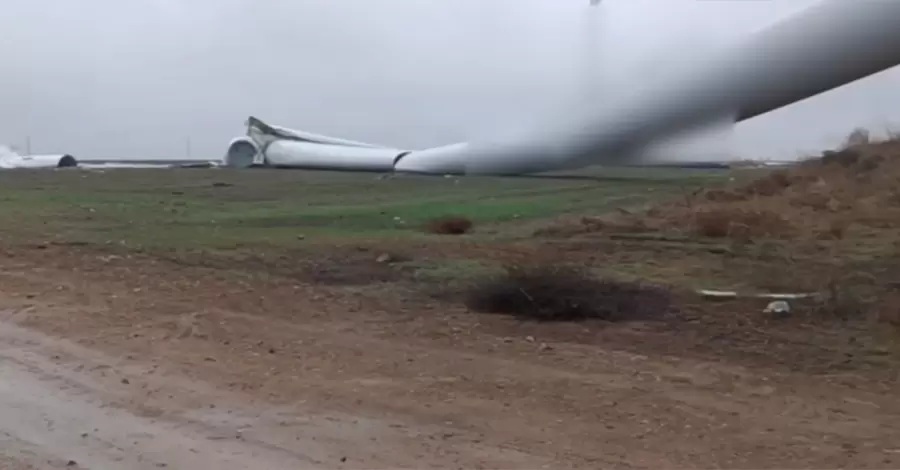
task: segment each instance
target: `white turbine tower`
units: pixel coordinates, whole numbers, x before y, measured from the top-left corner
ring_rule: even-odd
[[[588,13],[585,19],[584,39],[585,43],[585,48],[583,58],[585,68],[583,80],[583,92],[588,103],[595,103],[595,98],[599,97],[595,92],[598,88],[602,88],[598,66],[601,59],[599,52],[601,47],[600,36],[602,30],[600,21],[602,12],[596,10],[595,7],[600,6],[601,0],[590,0],[589,9]]]

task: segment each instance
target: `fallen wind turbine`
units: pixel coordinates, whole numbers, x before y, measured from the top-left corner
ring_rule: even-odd
[[[600,104],[575,123],[551,124],[535,129],[523,129],[518,135],[492,141],[465,142],[423,150],[396,149],[329,137],[268,125],[253,117],[248,120],[248,135],[231,141],[225,161],[226,165],[239,167],[262,166],[439,174],[477,174],[516,175],[577,168],[600,164],[633,164],[646,147],[675,134],[723,121],[740,122],[900,65],[900,37],[895,30],[900,21],[900,0],[824,0],[747,38],[744,42],[713,55],[693,69],[675,71],[642,90],[606,90],[605,96],[619,96],[618,101]],[[600,4],[600,0],[591,0],[592,7]]]

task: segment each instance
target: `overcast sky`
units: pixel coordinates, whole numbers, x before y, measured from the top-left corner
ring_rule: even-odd
[[[270,123],[347,138],[406,147],[423,147],[460,141],[498,129],[526,125],[548,110],[584,96],[602,97],[602,93],[586,95],[586,76],[605,86],[651,74],[750,33],[814,0],[604,0],[603,12],[588,7],[586,0],[8,0],[3,3],[0,90],[0,141],[25,149],[28,136],[34,153],[68,152],[80,157],[185,157],[188,137],[194,158],[221,158],[229,140],[243,132],[243,120],[252,114]],[[742,156],[792,158],[803,152],[833,145],[857,125],[878,131],[900,123],[900,71],[893,70],[740,125],[736,147]]]

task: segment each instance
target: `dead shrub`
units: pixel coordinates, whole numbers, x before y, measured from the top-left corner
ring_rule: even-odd
[[[722,210],[706,210],[695,213],[695,226],[698,234],[706,237],[717,238],[722,238],[726,237],[730,234],[731,222],[730,218],[722,216]]]
[[[722,238],[729,237],[738,238],[761,237],[771,237],[786,234],[789,230],[790,226],[787,220],[779,214],[769,211],[725,206],[701,210],[695,213],[695,230],[700,235],[712,238]]]
[[[863,317],[871,310],[872,304],[857,291],[847,280],[836,278],[827,283],[824,294],[816,310],[820,316],[837,318],[843,320],[849,320]]]
[[[445,216],[429,220],[425,226],[425,231],[429,233],[451,235],[460,235],[469,232],[473,226],[473,222],[468,218],[461,216]]]
[[[845,236],[846,233],[852,222],[847,219],[835,219],[830,222],[828,227],[827,236],[832,239],[837,240],[842,240]]]
[[[900,293],[894,292],[888,295],[881,301],[876,311],[876,320],[878,324],[886,326],[896,331],[900,332]]]
[[[748,196],[753,196],[770,197],[782,193],[786,188],[790,187],[793,181],[788,173],[783,170],[777,170],[764,177],[752,181],[742,188],[741,192]]]
[[[887,194],[885,196],[885,202],[892,206],[900,206],[900,181],[897,181],[891,188],[887,190]]]
[[[478,312],[505,314],[540,322],[578,321],[592,319],[619,321],[645,319],[664,314],[670,307],[670,295],[666,289],[634,283],[595,279],[586,269],[568,266],[550,265],[511,265],[506,268],[504,273],[484,279],[476,283],[468,290],[465,301],[468,308]]]
[[[804,192],[794,195],[789,202],[792,205],[798,207],[807,207],[817,211],[827,211],[834,206],[833,199],[830,195],[817,192]]]
[[[834,165],[848,168],[857,164],[860,160],[862,156],[859,151],[852,149],[847,149],[840,151],[827,151],[822,154],[821,161],[821,165]]]
[[[703,196],[707,201],[716,202],[735,202],[747,200],[749,196],[733,191],[718,189],[711,189],[703,192]]]
[[[883,163],[887,160],[883,155],[878,154],[872,155],[862,160],[859,166],[860,172],[865,173],[869,173],[873,172],[881,167]]]

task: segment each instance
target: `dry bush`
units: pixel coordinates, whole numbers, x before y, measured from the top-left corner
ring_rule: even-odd
[[[838,318],[843,320],[847,320],[864,317],[871,310],[872,306],[871,302],[863,297],[852,285],[844,280],[834,279],[827,284],[824,297],[821,300],[816,310],[819,316]]]
[[[847,149],[839,151],[828,151],[824,152],[821,158],[821,165],[835,165],[847,168],[854,166],[860,161],[861,154],[858,150],[852,149]]]
[[[430,220],[425,224],[425,232],[436,234],[459,235],[469,232],[473,226],[473,222],[468,218],[461,216],[445,216]]]
[[[817,211],[837,211],[840,207],[840,203],[832,196],[824,192],[801,192],[792,195],[788,203],[793,206],[800,208],[808,208]]]
[[[882,155],[878,154],[874,154],[865,158],[860,162],[859,167],[860,172],[865,173],[870,173],[878,169],[886,162],[887,158]]]
[[[740,191],[746,198],[762,196],[763,197],[768,197],[780,194],[786,189],[792,185],[793,180],[786,170],[776,170],[765,176],[757,179],[744,186]]]
[[[706,210],[697,213],[695,224],[697,233],[705,237],[720,238],[727,237],[731,232],[731,221],[729,217],[725,216],[719,211]]]
[[[734,191],[722,189],[708,189],[710,190],[705,190],[701,193],[704,199],[713,202],[734,202],[746,200],[746,196]]]
[[[537,321],[577,321],[591,319],[614,321],[646,319],[664,314],[670,307],[670,295],[666,289],[639,284],[596,279],[584,269],[568,266],[538,264],[539,265],[509,265],[503,274],[483,279],[470,288],[464,301],[471,310],[480,312],[506,314]]]
[[[886,298],[881,301],[876,310],[876,320],[879,324],[890,328],[900,333],[900,292],[894,292],[887,295]]]
[[[821,238],[830,238],[836,240],[842,240],[845,236],[846,233],[852,222],[846,219],[835,219],[830,222],[827,232],[823,233]]]
[[[716,238],[733,237],[737,238],[768,237],[780,236],[790,232],[791,226],[787,219],[776,213],[762,209],[752,209],[737,207],[717,207],[700,210],[695,213],[695,232],[702,236]]]
[[[700,193],[706,201],[723,203],[745,201],[761,197],[770,197],[782,194],[786,190],[798,183],[804,182],[804,178],[792,174],[786,170],[775,170],[767,175],[752,181],[742,186],[729,189],[716,189],[706,190]]]

